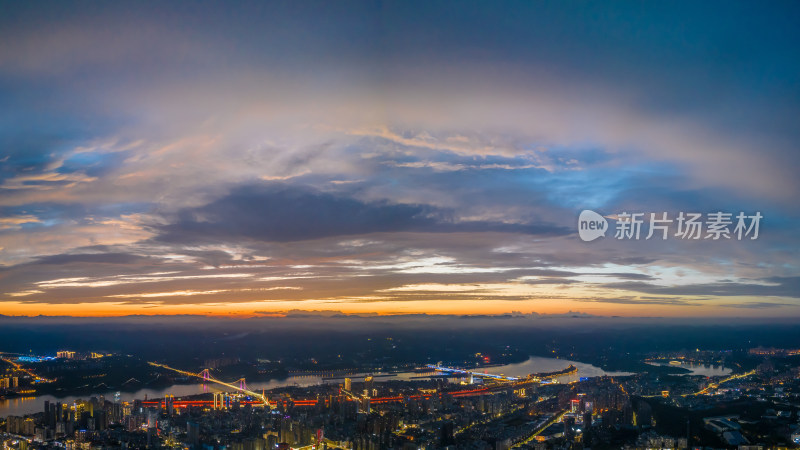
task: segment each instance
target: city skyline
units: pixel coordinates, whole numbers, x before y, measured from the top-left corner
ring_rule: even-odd
[[[3,4],[0,19],[0,207],[0,315],[104,316],[189,314],[244,317],[284,315],[292,311],[339,311],[345,314],[424,314],[585,313],[599,316],[800,318],[798,159],[800,92],[797,81],[800,5],[786,2],[762,9],[750,2],[575,4],[566,1],[508,5],[444,3],[173,3],[123,4]],[[647,238],[650,213],[676,220],[680,213],[714,214],[731,212],[730,239],[681,239],[671,227],[667,239]],[[584,209],[599,212],[613,228],[620,213],[644,213],[640,239],[616,239],[614,228],[592,243],[578,239],[578,216]],[[757,240],[733,234],[738,213],[762,216]]]

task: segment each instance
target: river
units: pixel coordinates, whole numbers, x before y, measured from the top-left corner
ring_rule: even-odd
[[[556,378],[559,382],[568,382],[575,381],[582,377],[594,377],[606,375],[622,376],[629,373],[617,372],[605,372],[600,368],[587,364],[564,359],[531,356],[528,360],[519,363],[483,368],[480,372],[517,377],[521,377],[532,373],[553,372],[561,370],[572,364],[578,369],[577,373],[560,376]],[[103,396],[108,400],[115,401],[116,390],[76,396],[56,397],[52,395],[45,395],[34,397],[0,400],[0,417],[11,415],[19,416],[43,411],[45,401],[53,402],[72,403],[77,400]],[[208,384],[198,383],[196,384],[179,384],[162,388],[146,388],[131,392],[120,392],[120,401],[130,401],[137,399],[162,398],[166,395],[173,395],[177,398],[209,392],[219,392],[226,389],[213,383]],[[291,376],[285,379],[277,379],[261,382],[248,382],[248,388],[253,391],[258,391],[290,386],[306,387],[326,383],[340,383],[342,378],[324,379],[320,376]],[[373,373],[375,382],[394,380],[410,380],[423,374],[412,372],[401,372],[390,376],[384,376],[380,373]],[[347,375],[356,381],[368,374]]]
[[[646,364],[656,366],[677,367],[689,370],[690,372],[686,373],[674,374],[679,376],[684,375],[698,375],[710,377],[715,376],[723,376],[731,374],[733,369],[727,368],[722,365],[703,364],[688,362],[683,362],[679,365],[662,362],[646,362]]]

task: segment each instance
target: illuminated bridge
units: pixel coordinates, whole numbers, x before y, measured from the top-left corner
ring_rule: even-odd
[[[441,372],[476,376],[509,382],[483,386],[471,389],[412,395],[401,395],[369,398],[371,404],[382,404],[429,398],[437,396],[464,397],[479,396],[509,389],[515,389],[531,383],[536,383],[543,379],[577,371],[573,365],[562,371],[546,374],[533,374],[523,378],[467,371],[462,369],[451,368],[434,365],[427,365],[428,368]],[[195,377],[230,388],[250,396],[257,400],[240,402],[244,404],[261,405],[274,409],[280,405],[286,406],[290,403],[296,406],[313,406],[317,405],[317,399],[299,399],[277,398],[270,404],[265,395],[248,390],[243,379],[237,380],[238,385],[221,381],[212,377],[207,368],[199,373],[188,372],[161,364],[150,362],[150,365],[166,369],[187,376]],[[173,406],[184,408],[193,406],[197,407],[210,406],[214,404],[212,400],[175,400]],[[360,401],[362,397],[349,391],[341,390],[340,394],[353,401]],[[159,405],[162,401],[145,401],[144,404],[151,405]]]
[[[425,366],[436,371],[440,372],[457,374],[464,375],[470,375],[483,378],[489,378],[504,381],[511,381],[513,382],[521,380],[519,377],[512,377],[501,375],[492,374],[477,372],[470,371],[462,369],[446,367],[442,366],[429,364],[430,365]]]
[[[506,382],[510,382],[514,385],[519,386],[551,380],[566,375],[572,375],[578,372],[577,367],[571,364],[563,370],[552,372],[533,373],[523,377],[516,377],[470,371],[463,369],[428,364],[426,367],[440,372],[464,375],[468,375],[496,380]]]
[[[148,362],[150,365],[168,370],[187,376],[200,378],[207,382],[212,382],[235,390],[252,397],[258,400],[257,404],[262,404],[266,407],[273,408],[275,405],[271,405],[265,395],[247,389],[246,383],[244,377],[234,382],[238,384],[224,382],[213,377],[210,373],[208,369],[204,369],[201,373],[194,373],[170,367],[166,365],[153,362]]]
[[[445,395],[453,397],[467,397],[483,395],[497,390],[497,388],[483,387],[482,388],[438,393],[433,393],[410,395],[402,395],[370,398],[370,404],[382,404],[400,402],[411,400],[426,399],[437,396],[441,397]],[[317,406],[318,399],[287,399],[275,399],[271,406],[274,407],[280,404],[287,405],[290,403],[296,406]],[[179,408],[212,406],[215,403],[211,400],[175,400],[172,405]],[[141,402],[145,405],[151,405],[156,406],[164,404],[161,399]],[[260,405],[265,404],[260,401],[244,401],[240,404]],[[358,400],[358,397],[354,397],[350,400]]]

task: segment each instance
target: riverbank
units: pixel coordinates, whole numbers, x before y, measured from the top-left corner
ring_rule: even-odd
[[[37,396],[0,401],[0,417],[11,415],[22,415],[41,411],[45,401],[71,403],[79,399],[103,396],[109,399],[114,399],[119,392],[119,401],[132,401],[136,399],[155,398],[162,398],[167,395],[178,397],[228,390],[222,386],[194,382],[192,383],[144,386],[137,390],[106,389],[93,392],[89,391],[71,392],[65,395],[53,394],[41,394]],[[577,368],[576,372],[557,377],[559,382],[577,381],[581,377],[590,377],[608,375],[629,375],[625,373],[607,372],[592,365],[569,360],[531,356],[526,360],[517,363],[479,368],[483,372],[523,377],[533,373],[561,371],[571,365]],[[338,381],[324,379],[320,376],[290,376],[285,378],[260,381],[247,379],[249,390],[257,391],[288,387],[306,387]],[[396,372],[391,376],[375,378],[375,382],[392,381],[410,381],[421,374],[414,371]],[[186,377],[170,377],[165,379],[189,381]],[[357,378],[371,373],[352,374]]]

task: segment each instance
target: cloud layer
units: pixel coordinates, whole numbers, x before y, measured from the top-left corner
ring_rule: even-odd
[[[5,98],[0,123],[0,314],[121,314],[130,312],[240,314],[298,309],[368,312],[497,313],[512,310],[640,315],[799,315],[797,179],[800,101],[797,84],[800,7],[788,3],[754,11],[751,3],[581,6],[539,3],[510,9],[487,4],[298,5],[242,4],[240,8],[178,2],[129,5],[52,5],[46,11],[26,4],[9,7],[0,22],[0,97]],[[762,212],[761,236],[756,241],[578,241],[575,221],[583,208],[611,215],[623,212]]]

